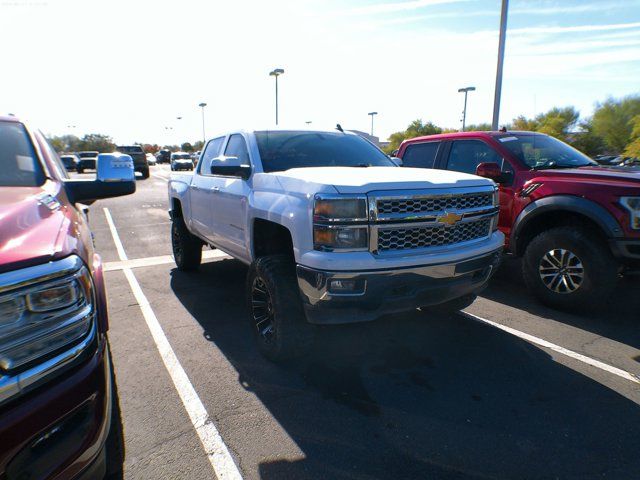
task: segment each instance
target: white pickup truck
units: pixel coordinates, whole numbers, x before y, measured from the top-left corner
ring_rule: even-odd
[[[208,141],[193,174],[173,173],[168,186],[173,250],[178,269],[193,270],[200,264],[202,245],[210,245],[249,265],[246,292],[250,319],[261,352],[276,361],[304,353],[313,338],[314,324],[335,324],[373,320],[381,315],[435,305],[456,309],[469,305],[488,280],[499,263],[504,237],[497,229],[498,196],[494,182],[472,175],[440,170],[400,168],[376,147],[355,134],[340,131],[266,130],[231,132]]]

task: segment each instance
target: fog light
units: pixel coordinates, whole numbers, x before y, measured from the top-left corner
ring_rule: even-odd
[[[353,294],[351,295],[363,294],[365,289],[365,280],[335,279],[330,281],[329,286],[329,292],[335,294]]]

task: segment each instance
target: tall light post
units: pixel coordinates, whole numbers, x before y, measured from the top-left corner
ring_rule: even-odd
[[[197,106],[201,107],[202,115],[202,124],[203,144],[203,149],[206,142],[205,127],[205,116],[204,109],[207,105],[204,101]]]
[[[276,68],[269,73],[270,76],[274,76],[275,78],[275,117],[276,125],[278,125],[278,76],[282,74],[284,74],[284,69],[280,68]]]
[[[466,119],[467,99],[467,96],[469,91],[475,91],[475,87],[471,86],[467,87],[458,89],[458,93],[464,92],[464,105],[463,114],[462,125],[462,129],[463,133],[465,131]]]
[[[508,0],[502,0],[500,27],[498,54],[497,68],[495,89],[492,125],[492,130],[496,131],[499,127],[499,115],[501,95],[502,79],[503,72],[504,54],[506,38],[507,19],[508,7]]]
[[[370,112],[367,114],[371,116],[371,135],[373,138],[374,126],[374,116],[378,114],[378,112],[377,112],[373,111],[375,112]]]

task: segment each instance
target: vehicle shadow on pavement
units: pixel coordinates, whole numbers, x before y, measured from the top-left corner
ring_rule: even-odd
[[[481,296],[490,300],[519,309],[544,318],[548,318],[569,325],[606,337],[636,348],[640,348],[640,277],[636,276],[629,276],[621,279],[613,295],[602,309],[596,311],[575,313],[565,312],[546,307],[538,302],[527,289],[522,278],[520,260],[507,258],[503,262],[500,268],[490,283],[487,289],[482,292]]]
[[[635,403],[593,380],[556,362],[547,353],[511,335],[457,315],[437,316],[417,311],[385,318],[372,323],[321,328],[315,345],[304,358],[278,366],[261,358],[252,342],[244,293],[245,266],[231,259],[204,264],[197,273],[172,272],[171,288],[203,330],[203,335],[220,349],[238,373],[238,382],[257,397],[306,456],[301,460],[262,461],[256,468],[262,479],[483,478],[633,478],[640,469],[640,435],[636,434],[640,419],[640,410]],[[243,468],[253,468],[244,458]]]

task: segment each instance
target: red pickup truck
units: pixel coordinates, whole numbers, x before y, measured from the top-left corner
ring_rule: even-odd
[[[107,308],[101,258],[94,250],[84,206],[97,199],[131,193],[136,190],[131,157],[115,154],[99,155],[96,180],[71,180],[62,163],[41,132],[30,129],[16,118],[0,116],[0,479],[103,478],[107,463],[106,445],[111,419],[111,371],[106,333],[108,328]]]
[[[499,227],[506,237],[506,248],[509,253],[523,257],[523,277],[530,291],[541,301],[549,306],[568,309],[602,307],[615,286],[619,275],[640,272],[640,169],[632,167],[603,167],[568,145],[550,136],[532,132],[463,132],[414,138],[401,143],[398,154],[404,166],[444,169],[476,174],[493,179],[500,185],[500,204]]]

